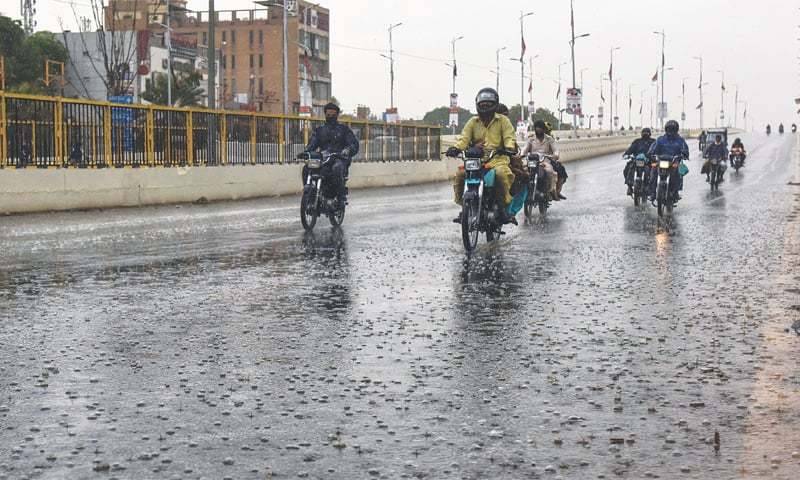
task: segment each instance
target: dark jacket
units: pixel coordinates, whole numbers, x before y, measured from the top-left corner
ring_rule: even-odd
[[[667,135],[660,136],[657,141],[653,143],[648,153],[650,155],[673,157],[678,156],[685,158],[689,158],[689,149],[684,139],[679,135]]]
[[[634,157],[640,154],[647,154],[655,140],[656,139],[650,138],[639,138],[634,140],[630,146],[625,152],[624,155],[627,156],[629,155]]]
[[[724,143],[712,143],[707,146],[706,152],[706,157],[710,159],[725,159],[728,155],[728,151]]]
[[[334,124],[325,124],[315,129],[306,147],[306,151],[328,151],[337,153],[341,153],[346,147],[349,151],[349,157],[352,158],[359,152],[359,142],[350,128],[338,122]]]

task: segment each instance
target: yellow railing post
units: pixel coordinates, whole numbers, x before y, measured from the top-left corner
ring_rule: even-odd
[[[304,145],[308,145],[310,138],[310,120],[304,118],[303,123],[303,137]]]
[[[256,165],[257,143],[256,144],[257,137],[257,128],[256,130],[257,122],[257,117],[255,113],[251,113],[250,122],[250,132],[251,154],[251,164]]]
[[[227,118],[225,113],[221,113],[219,116],[221,119],[220,135],[221,137],[220,141],[221,159],[221,165],[227,165],[228,144],[227,133]]]
[[[145,138],[146,160],[148,166],[153,167],[155,166],[154,137],[154,110],[152,106],[149,106],[146,111],[146,131]]]
[[[185,113],[187,115],[185,124],[186,134],[186,145],[187,151],[186,155],[187,161],[188,166],[193,166],[194,161],[193,128],[193,111],[189,111]]]
[[[7,143],[7,129],[6,106],[5,96],[0,90],[0,168],[5,168],[8,166]]]
[[[433,152],[431,150],[432,143],[431,128],[429,127],[428,126],[426,134],[427,132],[426,146],[427,156],[426,160],[430,160],[434,158]],[[437,159],[438,157],[438,151],[437,153]]]
[[[365,129],[365,138],[364,143],[365,155],[364,157],[366,162],[369,162],[371,160],[370,155],[370,124],[366,123],[364,127]]]
[[[112,148],[112,121],[111,106],[107,105],[103,109],[104,113],[103,118],[104,155],[105,163],[109,168],[113,167]]]
[[[55,155],[57,166],[61,167],[66,165],[65,156],[66,139],[63,130],[63,104],[61,98],[57,98],[54,108],[54,115],[55,151]]]
[[[35,119],[30,121],[31,127],[31,162],[34,168],[38,166],[36,163],[37,153],[36,130],[36,123]]]
[[[286,119],[282,117],[279,120],[279,156],[278,163],[283,164],[285,159],[286,141],[285,129],[286,127]]]

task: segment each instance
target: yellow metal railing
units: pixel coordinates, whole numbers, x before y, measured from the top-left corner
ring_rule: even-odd
[[[293,163],[298,153],[303,151],[315,128],[323,124],[324,119],[258,113],[126,104],[0,92],[0,168],[104,168],[245,165]],[[354,120],[343,122],[353,130],[360,143],[360,151],[354,162],[421,161],[439,159],[441,128],[433,126],[404,124],[400,125]]]

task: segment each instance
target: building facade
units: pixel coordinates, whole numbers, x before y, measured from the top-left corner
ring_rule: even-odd
[[[283,113],[283,7],[279,5],[242,10],[216,10],[215,49],[219,62],[220,87],[217,101],[220,108],[243,109],[273,113]],[[330,10],[303,0],[286,0],[288,9],[288,113],[322,115],[322,107],[332,98],[332,80],[330,70]],[[170,14],[173,43],[182,41],[195,42],[199,48],[208,48],[209,13],[205,11],[187,11],[185,0],[111,0],[106,7],[106,21],[118,28],[146,29],[163,35],[167,21],[166,1],[171,1]]]

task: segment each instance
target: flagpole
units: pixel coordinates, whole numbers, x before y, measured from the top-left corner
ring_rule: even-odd
[[[665,43],[666,35],[664,29],[660,32],[653,32],[662,37],[662,51],[661,74],[661,93],[658,118],[659,118],[662,127],[663,129],[665,119],[663,113],[667,113],[660,110],[664,109],[665,85]]]
[[[703,60],[702,55],[698,57],[694,57],[694,59],[699,60],[700,64],[700,76],[699,85],[700,103],[699,107],[700,119],[700,129],[703,129],[704,123],[704,115],[703,92]]]
[[[524,18],[533,14],[533,12],[524,13],[521,9],[520,14],[520,24],[521,46],[521,52],[519,60],[521,72],[521,85],[520,108],[520,121],[524,121],[525,116],[524,95],[524,56],[526,51],[526,47],[524,37]]]
[[[613,47],[610,52],[610,60],[609,78],[610,100],[609,132],[613,133],[614,127],[613,123],[614,117],[614,92],[613,69],[613,63],[614,51],[622,49],[619,47]]]

